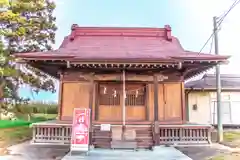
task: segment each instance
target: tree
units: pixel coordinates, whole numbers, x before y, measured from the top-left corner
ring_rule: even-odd
[[[14,53],[44,51],[52,49],[51,45],[55,42],[55,33],[56,29],[55,21],[56,19],[53,15],[53,11],[55,8],[54,2],[47,0],[0,0],[0,61],[0,72],[1,76],[0,81],[0,88],[1,106],[4,107],[8,106],[10,103],[16,107],[17,111],[21,111],[20,106],[23,102],[27,102],[27,99],[19,98],[18,90],[20,86],[24,84],[28,84],[33,87],[35,92],[37,92],[41,89],[48,91],[55,92],[54,82],[51,77],[32,67],[24,64],[18,64],[16,59],[13,57]]]

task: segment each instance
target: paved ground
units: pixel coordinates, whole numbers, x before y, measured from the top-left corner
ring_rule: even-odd
[[[88,155],[84,154],[80,154],[76,155],[77,154],[71,155],[69,154],[62,159],[63,160],[110,160],[193,160],[173,147],[158,147],[152,151],[146,150],[139,151],[115,150],[111,150],[111,153],[109,150],[105,149],[97,149],[90,151]]]
[[[0,160],[59,160],[67,154],[69,149],[68,149],[69,147],[52,146],[45,147],[47,146],[33,146],[29,144],[29,141],[21,144],[15,145],[11,147],[8,148],[10,155],[4,156],[0,156]]]
[[[231,151],[231,149],[227,147],[217,144],[213,144],[210,146],[199,146],[183,147],[176,147],[178,150],[187,155],[194,160],[203,160],[211,158],[211,157],[225,153],[230,153]]]
[[[129,158],[127,159],[136,160],[134,159],[141,160],[169,160],[203,160],[222,153],[229,153],[229,148],[216,144],[211,145],[213,146],[206,146],[184,147],[178,147],[177,150],[172,147],[161,147],[156,151],[142,151],[134,152],[130,151],[126,152],[114,151],[109,152],[109,150],[101,150],[101,155],[99,150],[91,153],[89,157],[80,156],[80,159],[85,160],[104,160],[111,160],[126,159],[127,156]],[[28,141],[24,143],[20,144],[8,148],[10,151],[10,155],[2,157],[0,155],[0,160],[61,160],[68,152],[68,147],[53,146],[49,147],[43,146],[31,146]],[[71,159],[65,159],[68,157],[64,157],[66,158],[62,160],[73,160]],[[186,154],[188,156],[184,156],[182,153]]]

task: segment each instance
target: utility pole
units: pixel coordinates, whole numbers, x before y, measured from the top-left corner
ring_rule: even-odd
[[[220,68],[220,64],[217,64],[216,69],[216,81],[217,97],[217,118],[218,126],[217,124],[218,132],[218,142],[222,142],[223,138],[223,131],[222,118],[222,114],[221,97],[221,85]],[[217,17],[213,17],[213,24],[214,30],[213,28],[214,34],[215,50],[215,54],[218,55],[219,55],[218,40],[218,30],[217,21]]]

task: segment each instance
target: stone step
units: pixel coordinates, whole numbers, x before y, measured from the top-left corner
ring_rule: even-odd
[[[111,148],[114,149],[137,149],[137,142],[135,141],[119,140],[114,140],[116,141],[112,141],[111,144]]]
[[[124,139],[129,140],[135,140],[136,138],[136,130],[132,129],[126,129],[124,132],[124,133],[121,132],[123,132],[122,129],[120,128],[113,128],[112,131],[112,139],[115,140],[122,140],[122,134],[123,134],[124,138]]]

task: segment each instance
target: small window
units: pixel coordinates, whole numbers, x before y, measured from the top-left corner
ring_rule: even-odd
[[[229,101],[230,99],[230,95],[223,95],[222,98],[223,101]]]
[[[231,107],[231,103],[228,101],[222,101],[221,106],[223,114],[230,114],[231,112],[230,113]],[[216,101],[212,101],[214,109],[213,107],[213,114],[217,114],[217,102]]]
[[[197,104],[194,104],[192,107],[193,110],[196,111],[198,107]]]
[[[224,101],[229,101],[230,99],[230,95],[221,95],[221,100]],[[217,101],[217,95],[212,95],[214,96],[210,99],[213,101]]]
[[[123,97],[122,84],[100,84],[99,97],[99,105],[118,106],[122,104]],[[145,97],[146,89],[144,84],[126,84],[126,88],[125,103],[126,106],[144,106],[145,104]]]
[[[136,88],[131,90],[127,90],[126,93],[126,101],[125,99],[126,106],[141,106],[145,105],[145,96],[146,90],[144,86],[139,86],[139,88]]]
[[[117,85],[111,85],[105,84],[107,85],[100,85],[99,98],[99,103],[100,105],[104,105],[115,106],[120,105],[120,94],[119,89],[120,85],[116,84]]]
[[[230,102],[224,101],[223,101],[221,105],[222,105],[221,108],[222,106],[223,114],[230,114],[230,112],[231,108],[230,110],[231,106]]]

